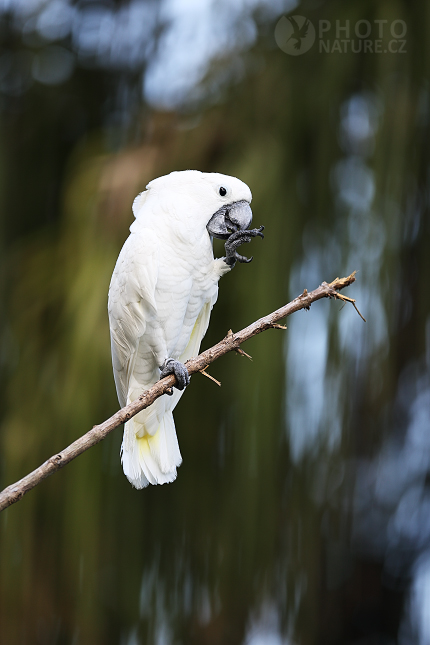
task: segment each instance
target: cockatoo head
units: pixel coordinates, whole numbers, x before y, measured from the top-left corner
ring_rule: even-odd
[[[194,170],[172,172],[168,175],[160,177],[150,182],[147,187],[147,191],[138,196],[133,205],[133,210],[137,220],[147,220],[150,211],[154,212],[154,208],[147,208],[156,200],[162,211],[175,228],[179,225],[185,230],[197,232],[207,230],[210,236],[226,240],[232,233],[249,228],[252,218],[252,212],[250,206],[252,195],[248,186],[237,178],[217,173],[205,173]]]
[[[237,178],[215,173],[207,173],[205,176],[207,177],[214,194],[213,201],[213,208],[217,208],[210,218],[206,226],[207,230],[211,236],[221,239],[226,239],[233,233],[239,230],[245,230],[249,228],[252,218],[252,212],[250,206],[252,195],[249,187]]]

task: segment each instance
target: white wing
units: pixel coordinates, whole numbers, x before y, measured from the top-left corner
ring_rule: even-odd
[[[108,303],[113,369],[118,398],[122,407],[126,404],[130,377],[133,372],[139,341],[145,331],[148,320],[157,315],[157,307],[155,299],[155,290],[158,274],[158,238],[152,230],[146,229],[129,236],[124,245],[118,258],[113,274],[109,290],[109,299]]]
[[[200,312],[195,324],[186,348],[180,357],[180,361],[185,363],[189,359],[198,355],[201,342],[208,328],[211,311],[217,298],[217,290],[216,290],[213,300],[205,303]]]

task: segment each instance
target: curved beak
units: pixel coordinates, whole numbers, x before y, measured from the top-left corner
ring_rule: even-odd
[[[206,227],[209,234],[213,237],[221,239],[228,239],[231,234],[239,230],[245,230],[249,228],[252,220],[252,211],[248,202],[244,200],[225,205],[213,214]]]

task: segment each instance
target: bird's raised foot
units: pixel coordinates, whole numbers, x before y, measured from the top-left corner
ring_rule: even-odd
[[[261,226],[257,229],[241,230],[235,232],[230,235],[225,244],[226,256],[223,260],[230,266],[234,266],[237,260],[242,263],[248,263],[252,261],[253,257],[249,258],[241,255],[237,252],[237,248],[244,243],[249,243],[253,237],[259,236],[264,239],[263,231],[265,226]]]
[[[171,374],[174,374],[178,382],[173,386],[182,391],[188,384],[189,386],[190,378],[186,366],[182,363],[172,358],[167,358],[164,362],[160,369],[160,379],[161,379]],[[173,394],[173,390],[171,388],[170,391],[166,391],[167,394],[171,396]]]

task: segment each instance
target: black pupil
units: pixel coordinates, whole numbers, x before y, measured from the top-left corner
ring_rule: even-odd
[[[220,187],[219,192],[219,193],[221,196],[225,196],[227,192],[227,191],[224,187]]]

